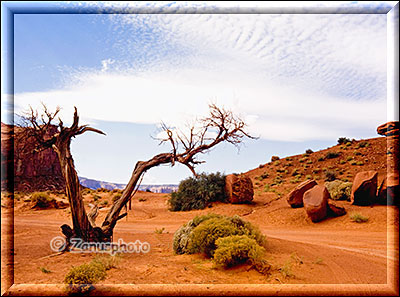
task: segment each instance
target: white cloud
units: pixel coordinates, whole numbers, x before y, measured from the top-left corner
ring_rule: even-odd
[[[197,71],[193,73],[186,71],[180,75],[169,75],[149,74],[142,76],[99,73],[81,77],[80,83],[62,90],[19,94],[15,96],[16,109],[30,105],[38,108],[41,101],[53,109],[57,105],[63,106],[62,118],[67,120],[71,118],[73,111],[73,106],[77,106],[84,120],[91,119],[156,124],[162,121],[172,126],[184,130],[187,123],[207,114],[207,104],[213,102],[232,110],[249,122],[249,129],[255,134],[267,139],[282,140],[293,140],[330,139],[357,127],[361,129],[375,129],[376,125],[386,120],[386,100],[366,101],[354,101],[343,98],[325,96],[307,91],[287,88],[256,80],[252,76],[230,77],[229,73],[223,74],[223,79],[215,83],[215,78],[210,78],[210,73]]]
[[[103,59],[100,71],[84,70],[70,75],[71,83],[58,90],[17,94],[15,98],[16,108],[25,107],[29,104],[37,105],[41,100],[50,106],[60,105],[64,108],[62,116],[66,119],[71,118],[73,105],[77,106],[81,115],[88,119],[142,123],[158,123],[163,121],[172,126],[180,127],[197,116],[204,116],[207,112],[207,104],[213,102],[231,109],[247,120],[251,131],[265,139],[284,140],[295,140],[330,139],[338,136],[375,131],[375,127],[386,120],[386,17],[381,15],[299,15],[190,14],[139,14],[135,15],[111,15],[110,20],[114,26],[114,34],[120,39],[115,48],[122,56],[121,60]]]

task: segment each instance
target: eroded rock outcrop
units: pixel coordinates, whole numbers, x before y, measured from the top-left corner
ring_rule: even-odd
[[[395,205],[399,206],[400,183],[399,182],[399,166],[400,161],[399,158],[400,121],[392,121],[379,126],[377,129],[377,133],[381,135],[386,136],[387,142],[387,174],[386,178],[379,188],[378,197],[378,203],[390,205]]]
[[[254,194],[253,185],[251,180],[248,176],[231,174],[226,176],[226,182],[225,189],[228,196],[228,201],[233,204],[244,203],[248,203],[252,201]]]
[[[10,173],[6,175],[6,178],[2,179],[2,189],[5,189],[7,183],[10,178],[14,180],[14,191],[27,191],[25,192],[52,190],[63,190],[66,186],[62,175],[58,158],[56,153],[50,148],[40,151],[36,151],[37,144],[34,138],[30,137],[24,137],[24,128],[15,127],[1,123],[1,144],[2,170],[8,170]],[[48,134],[55,133],[57,128],[54,125]],[[9,169],[12,169],[14,167],[13,177]],[[14,154],[13,159],[11,154]]]

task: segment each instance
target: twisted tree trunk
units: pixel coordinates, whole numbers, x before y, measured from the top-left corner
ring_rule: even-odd
[[[86,242],[111,242],[114,228],[118,220],[126,216],[127,212],[120,215],[122,209],[131,199],[139,180],[147,170],[162,164],[169,164],[173,165],[178,162],[188,167],[196,177],[194,167],[203,162],[194,160],[195,155],[207,151],[219,143],[226,141],[236,145],[240,144],[243,137],[255,138],[246,133],[243,129],[245,125],[243,121],[233,116],[231,112],[220,109],[214,105],[210,105],[210,117],[200,121],[203,125],[196,134],[194,125],[190,131],[190,135],[174,135],[172,131],[164,125],[162,126],[167,135],[161,142],[169,142],[172,146],[172,152],[159,154],[148,160],[137,162],[131,177],[120,198],[114,202],[101,226],[96,228],[95,220],[97,215],[96,208],[92,208],[89,217],[85,210],[78,177],[70,149],[71,139],[88,131],[105,134],[101,131],[87,126],[88,125],[78,126],[79,118],[75,107],[73,123],[69,128],[63,126],[63,122],[59,119],[58,132],[49,138],[46,134],[53,120],[59,111],[58,107],[55,113],[50,113],[44,105],[44,115],[41,116],[42,121],[39,125],[39,116],[32,109],[29,115],[23,118],[30,126],[31,136],[35,137],[43,148],[52,147],[57,153],[66,185],[66,193],[70,204],[73,228],[65,224],[60,227],[68,242],[63,248],[68,249],[71,238],[79,238]],[[217,136],[211,137],[206,136],[211,130]],[[179,144],[184,147],[183,151],[179,153]],[[46,115],[48,120],[43,120]]]

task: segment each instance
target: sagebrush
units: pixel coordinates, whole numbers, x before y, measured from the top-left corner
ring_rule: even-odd
[[[209,203],[219,201],[225,202],[227,198],[225,190],[225,175],[218,172],[209,174],[204,173],[200,174],[196,177],[190,177],[180,182],[177,192],[172,192],[169,201],[170,211],[186,211],[196,209],[203,209],[209,205]]]

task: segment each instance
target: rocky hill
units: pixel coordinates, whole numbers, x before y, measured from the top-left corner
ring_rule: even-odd
[[[332,147],[315,152],[309,149],[302,154],[283,158],[276,156],[272,157],[270,162],[262,164],[257,168],[250,171],[244,174],[251,178],[254,186],[255,195],[270,192],[277,194],[278,199],[285,196],[300,184],[307,180],[314,181],[321,185],[328,181],[339,180],[346,182],[354,182],[355,178],[358,173],[367,174],[377,173],[377,184],[379,192],[384,191],[382,195],[386,197],[388,205],[398,204],[399,186],[399,122],[390,122],[377,127],[377,133],[386,137],[381,137],[359,140],[343,138],[338,138],[338,144]]]

